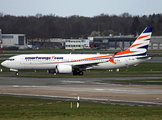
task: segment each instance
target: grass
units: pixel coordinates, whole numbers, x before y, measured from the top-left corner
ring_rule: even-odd
[[[138,119],[145,120],[153,120],[151,119],[157,120],[161,120],[162,118],[162,108],[160,107],[151,107],[133,106],[135,107],[127,106],[113,105],[107,104],[83,102],[80,102],[80,108],[76,108],[76,101],[72,101],[48,100],[36,98],[26,98],[16,97],[0,96],[0,104],[8,104],[8,106],[0,106],[0,119],[11,119],[15,120],[24,119],[24,120],[29,119],[50,120],[48,119],[67,120],[100,120],[98,119],[105,120],[140,120]],[[70,106],[71,102],[73,102],[73,108],[70,108]],[[9,106],[11,105],[18,105],[16,106]],[[41,104],[44,103],[43,105],[38,105]],[[24,106],[19,106],[23,104]],[[47,104],[47,103],[51,103],[52,104]],[[33,106],[29,105],[33,104]]]

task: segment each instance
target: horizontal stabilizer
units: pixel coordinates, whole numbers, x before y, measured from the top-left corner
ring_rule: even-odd
[[[143,57],[137,57],[137,59],[152,59],[152,56],[145,56]]]

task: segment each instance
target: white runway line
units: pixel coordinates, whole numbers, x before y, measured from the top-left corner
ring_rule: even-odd
[[[14,87],[22,87],[27,88],[25,87],[32,88],[30,87],[34,88],[35,87],[40,88],[44,87],[45,88],[49,88],[49,86],[41,86],[29,85],[11,85]]]
[[[116,89],[95,89],[93,90],[104,91],[122,91],[126,92],[124,91],[131,92],[136,91],[134,90],[128,90]]]
[[[64,83],[82,83],[82,84],[86,82],[80,81],[61,81]]]

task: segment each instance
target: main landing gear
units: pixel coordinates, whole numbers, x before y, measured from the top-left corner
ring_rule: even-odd
[[[78,75],[82,76],[84,74],[83,71],[78,71],[74,70],[73,73],[73,75]]]

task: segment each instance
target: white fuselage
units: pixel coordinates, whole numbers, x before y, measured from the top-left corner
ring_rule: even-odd
[[[20,55],[14,56],[3,62],[2,65],[11,69],[16,70],[46,70],[55,69],[58,64],[66,65],[70,66],[85,65],[85,64],[87,65],[85,68],[86,69],[93,69],[91,70],[98,69],[103,69],[103,70],[120,68],[125,67],[132,65],[136,65],[144,61],[146,61],[146,59],[137,59],[136,60],[137,56],[133,57],[120,57],[114,58],[114,62],[116,62],[116,64],[114,64],[108,61],[112,55],[107,55],[99,54],[101,55],[95,54],[29,54],[27,55],[23,54],[25,55]],[[89,65],[87,64],[91,64],[96,63],[97,61],[98,63],[99,64],[87,66]],[[103,56],[105,57],[102,57]]]

